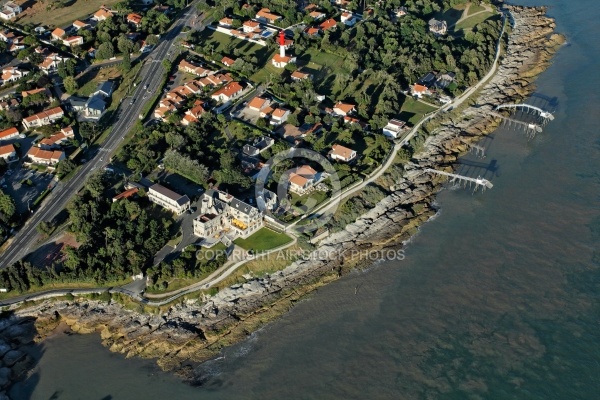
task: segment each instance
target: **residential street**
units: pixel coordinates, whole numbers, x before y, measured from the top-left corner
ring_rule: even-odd
[[[18,232],[9,240],[10,242],[2,256],[0,267],[7,267],[20,259],[33,250],[39,236],[35,226],[44,221],[49,221],[67,205],[71,197],[81,189],[88,178],[94,171],[105,166],[127,132],[131,129],[137,120],[145,102],[142,98],[145,91],[143,87],[148,84],[148,93],[152,95],[160,90],[159,86],[164,72],[161,62],[164,59],[173,59],[174,55],[173,46],[182,29],[195,14],[196,1],[190,5],[183,18],[176,22],[169,32],[164,35],[161,42],[150,54],[152,61],[148,59],[140,72],[141,80],[129,98],[124,101],[118,109],[117,118],[109,135],[96,155],[83,165],[71,179],[65,183],[57,185],[53,191],[44,201],[36,212]],[[130,105],[130,98],[134,104]]]

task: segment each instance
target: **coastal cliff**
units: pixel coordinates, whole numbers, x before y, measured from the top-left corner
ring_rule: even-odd
[[[152,314],[127,309],[120,304],[86,299],[51,301],[16,311],[15,316],[28,321],[36,319],[37,341],[41,340],[61,323],[66,323],[72,331],[80,333],[99,332],[103,343],[112,351],[131,357],[156,358],[160,367],[177,373],[194,384],[203,379],[194,374],[194,364],[216,356],[221,348],[244,339],[249,334],[286,311],[304,295],[337,278],[347,270],[372,261],[352,258],[351,254],[358,250],[395,250],[436,212],[433,202],[442,185],[437,177],[424,171],[424,167],[447,168],[475,142],[496,128],[499,121],[490,113],[496,105],[520,100],[532,92],[534,78],[548,67],[552,56],[563,42],[563,37],[554,33],[555,22],[546,16],[546,9],[506,6],[515,20],[509,41],[496,75],[478,92],[476,105],[449,114],[440,120],[436,134],[428,138],[423,149],[405,168],[404,178],[394,183],[394,191],[376,206],[342,231],[331,235],[320,243],[317,257],[296,261],[281,271],[228,288],[205,300],[184,300],[163,312]]]

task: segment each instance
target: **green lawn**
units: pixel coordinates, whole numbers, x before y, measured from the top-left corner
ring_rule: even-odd
[[[482,6],[478,5],[480,4],[471,3],[471,4],[469,8],[468,15],[472,15],[478,12],[484,11],[486,8]]]
[[[496,13],[490,12],[485,12],[468,18],[462,21],[454,27],[455,32],[462,30],[466,30],[471,29],[478,24],[496,15]]]
[[[407,97],[404,102],[401,108],[400,119],[407,121],[414,126],[426,113],[436,110],[436,108],[420,102],[416,100],[411,97]]]
[[[209,248],[202,247],[197,251],[196,256],[199,264],[204,264],[209,261],[220,253],[225,252],[227,246],[220,242]]]
[[[263,83],[269,81],[271,76],[279,76],[283,74],[284,69],[280,68],[277,68],[270,63],[268,63],[262,68],[261,68],[250,77],[250,80],[254,82],[259,82]]]
[[[208,44],[214,46],[214,51],[227,56],[236,57],[233,50],[237,49],[240,55],[255,57],[257,58],[259,67],[265,65],[271,58],[275,51],[266,46],[262,46],[243,40],[238,39],[220,32],[214,31],[210,29],[205,29],[204,31],[198,34],[199,42],[199,46],[202,47]],[[200,52],[203,50],[199,49],[197,50]]]
[[[298,58],[307,63],[315,63],[315,64],[331,68],[335,71],[344,72],[348,72],[343,69],[343,64],[344,58],[334,54],[323,51],[318,50],[314,48],[310,48]]]
[[[263,228],[258,231],[246,239],[236,239],[233,243],[247,250],[260,251],[264,251],[278,247],[293,241],[290,237],[284,234],[276,232],[268,228]]]
[[[122,72],[118,66],[104,68],[97,70],[88,72],[80,77],[77,81],[79,88],[75,94],[77,96],[83,97],[87,97],[91,95],[96,89],[100,83],[109,80],[114,80],[122,76]]]
[[[444,12],[437,12],[432,16],[438,20],[442,20],[447,22],[448,27],[450,27],[456,23],[461,17],[463,13],[465,7],[464,3],[448,10]]]
[[[299,207],[307,207],[309,211],[313,209],[323,202],[329,198],[329,193],[321,191],[315,191],[311,193],[301,196],[294,193],[291,194],[291,202],[293,207],[297,212],[302,213],[306,212]]]
[[[31,23],[35,25],[43,25],[50,27],[63,26],[77,19],[82,19],[98,11],[102,5],[111,6],[122,0],[77,0],[67,2],[70,6],[47,10],[48,6],[56,2],[47,2],[43,1],[33,2],[27,2],[32,4],[27,8],[23,5],[24,12],[19,15],[17,23],[22,24]]]

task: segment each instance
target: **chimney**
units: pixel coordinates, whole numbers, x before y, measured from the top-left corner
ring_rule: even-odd
[[[281,58],[282,57],[285,57],[285,36],[283,30],[281,30],[279,34],[280,53]]]

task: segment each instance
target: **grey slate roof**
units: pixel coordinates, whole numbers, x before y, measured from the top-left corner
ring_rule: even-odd
[[[175,192],[159,184],[155,184],[150,187],[150,190],[156,191],[157,192],[164,196],[165,196],[181,205],[186,203],[185,202],[189,202],[189,197],[188,199],[187,195],[182,196]],[[184,202],[179,202],[182,201]]]

